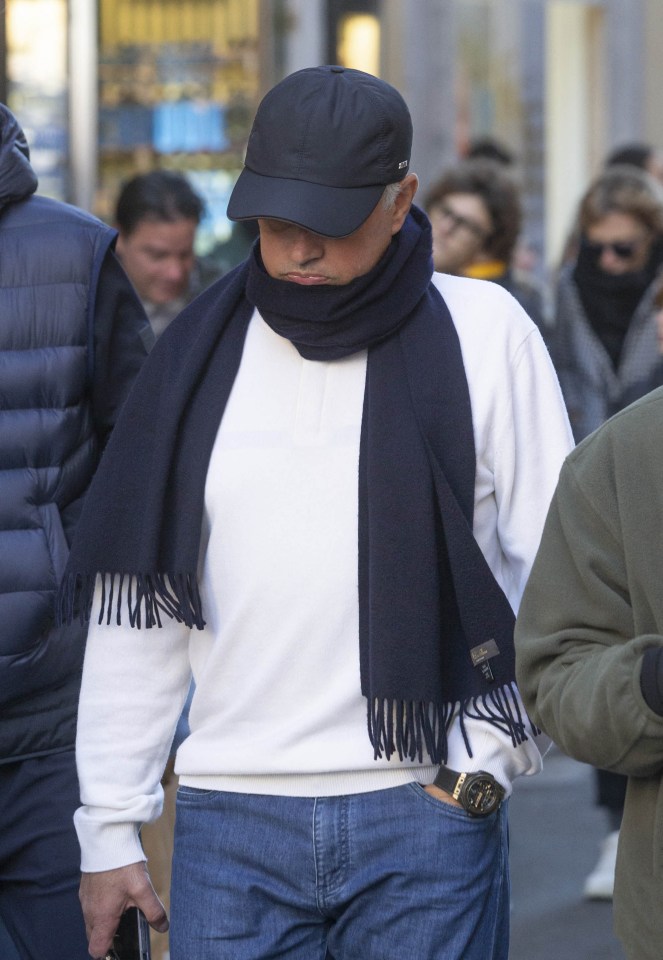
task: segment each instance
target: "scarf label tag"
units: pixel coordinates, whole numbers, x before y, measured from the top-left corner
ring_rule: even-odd
[[[479,666],[495,656],[499,655],[499,649],[494,639],[490,639],[486,643],[476,646],[470,650],[471,659],[474,666]]]
[[[470,650],[470,654],[474,667],[480,667],[482,674],[487,682],[494,682],[494,677],[488,660],[500,654],[496,641],[492,638],[485,643],[478,645]]]

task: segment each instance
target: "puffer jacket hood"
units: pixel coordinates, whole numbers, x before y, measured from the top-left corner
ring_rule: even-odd
[[[29,147],[24,133],[13,113],[4,104],[0,104],[0,211],[9,204],[27,198],[36,191],[38,180],[29,160]]]

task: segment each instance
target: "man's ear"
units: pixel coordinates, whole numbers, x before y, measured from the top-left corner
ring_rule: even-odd
[[[394,235],[401,229],[409,211],[418,187],[419,182],[416,174],[412,173],[406,176],[401,182],[399,192],[396,198],[392,212],[392,235]]]

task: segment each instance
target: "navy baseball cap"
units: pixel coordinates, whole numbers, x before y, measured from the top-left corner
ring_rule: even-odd
[[[313,232],[330,237],[344,237],[354,232],[367,218],[380,200],[386,185],[402,180],[409,171],[412,140],[412,122],[406,103],[394,87],[375,76],[349,68],[328,65],[300,70],[286,77],[265,95],[257,110],[247,147],[245,165],[229,198],[228,217],[232,220],[270,218],[295,223]]]

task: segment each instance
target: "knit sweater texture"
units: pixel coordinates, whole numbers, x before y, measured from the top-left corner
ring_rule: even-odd
[[[200,580],[208,625],[199,632],[171,622],[149,634],[124,626],[91,623],[79,717],[78,757],[83,804],[76,817],[85,871],[106,869],[142,859],[136,825],[158,815],[161,799],[159,779],[192,671],[197,686],[190,714],[191,734],[178,751],[176,769],[183,784],[205,789],[301,796],[339,795],[434,779],[435,767],[397,758],[376,760],[366,733],[366,709],[359,685],[357,570],[357,471],[366,361],[365,352],[331,362],[305,360],[255,314],[250,324],[241,364],[213,449],[207,479]],[[572,444],[557,380],[538,332],[509,294],[486,282],[435,276],[459,332],[472,403],[477,461],[474,533],[493,572],[515,610],[518,605],[562,459]],[[515,776],[539,771],[542,751],[533,737],[517,748],[491,724],[470,720],[471,759],[456,724],[451,730],[449,764],[460,769],[490,769],[509,790]],[[107,707],[99,683],[117,688]],[[132,664],[131,677],[121,667],[128,659]]]

